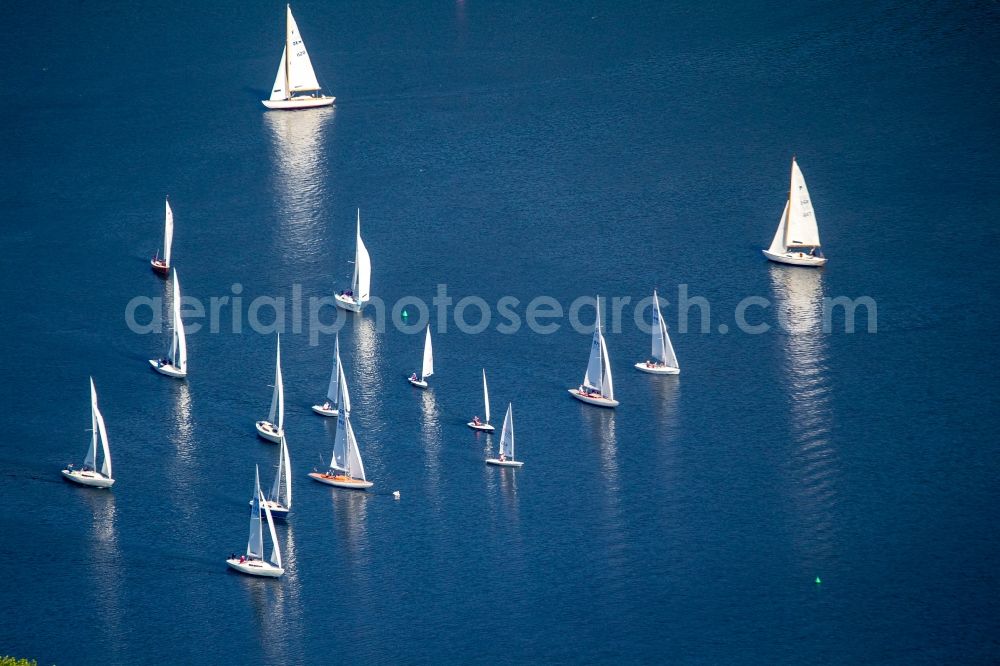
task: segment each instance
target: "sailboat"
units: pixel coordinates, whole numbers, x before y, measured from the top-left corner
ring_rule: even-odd
[[[153,369],[162,374],[177,378],[187,377],[187,354],[183,320],[181,316],[181,299],[178,274],[175,268],[173,272],[173,291],[171,320],[172,330],[171,348],[168,357],[148,360]]]
[[[286,31],[285,42],[275,81],[269,99],[261,101],[267,109],[282,110],[293,110],[329,106],[334,103],[335,97],[322,95],[310,58],[289,5],[286,5]]]
[[[260,487],[259,468],[256,468],[254,497],[251,502],[249,538],[245,555],[238,558],[234,556],[227,559],[227,565],[236,570],[246,574],[267,577],[280,577],[284,572],[282,565],[280,550],[276,535],[273,517]],[[264,547],[262,523],[264,518],[266,519],[272,544],[272,551],[268,562],[263,559]]]
[[[92,438],[82,468],[78,470],[73,468],[72,464],[62,471],[64,478],[70,481],[83,485],[101,488],[109,488],[116,482],[112,477],[112,466],[108,440],[104,419],[98,407],[96,390],[92,377],[90,381],[92,425]],[[102,463],[99,472],[97,468],[98,446],[98,439],[101,445]]]
[[[360,208],[357,212],[356,241],[356,250],[351,288],[335,295],[335,302],[337,306],[343,309],[355,312],[360,312],[370,299],[371,271],[371,263],[370,256],[360,234]]]
[[[158,250],[154,259],[151,259],[151,266],[153,271],[164,276],[169,274],[173,233],[174,224],[172,210],[168,198],[165,203],[165,215],[164,238],[163,248],[164,256],[160,258]]]
[[[411,384],[420,388],[426,389],[428,386],[426,379],[432,375],[434,371],[433,362],[433,354],[430,330],[430,325],[428,324],[426,332],[421,374],[418,380],[416,373],[414,373],[407,379]]]
[[[482,372],[483,378],[483,392],[485,411],[485,422],[481,422],[477,415],[473,420],[466,424],[472,429],[481,431],[492,432],[496,429],[490,423],[490,405],[485,370],[484,368]]]
[[[652,360],[636,363],[634,367],[643,372],[664,375],[675,375],[680,373],[679,365],[660,309],[657,293],[654,288],[654,301],[656,316],[656,322],[652,332]]]
[[[597,318],[587,370],[582,384],[577,389],[569,389],[569,393],[577,399],[587,403],[603,407],[613,408],[620,403],[614,399],[613,383],[607,346],[601,330],[601,319],[598,300],[596,304]]]
[[[345,377],[342,366],[339,375],[341,401],[339,406],[336,438],[328,471],[324,473],[314,471],[308,475],[315,481],[337,487],[364,490],[375,485],[366,479],[364,468],[357,442],[350,420],[351,405]]]
[[[338,414],[339,390],[339,371],[341,364],[339,350],[339,332],[335,339],[335,351],[333,365],[326,395],[327,399],[322,405],[313,405],[312,410],[319,415],[330,417],[336,417]]]
[[[280,443],[284,433],[283,429],[284,415],[284,400],[280,353],[280,334],[277,335],[276,362],[274,386],[268,420],[257,421],[255,425],[258,435],[265,440],[275,443]]]
[[[524,463],[515,459],[512,406],[509,402],[508,410],[504,419],[500,443],[500,454],[498,458],[487,458],[485,462],[493,465],[509,467],[521,467]]]
[[[264,505],[269,509],[275,519],[286,519],[292,505],[292,488],[291,483],[290,460],[286,438],[283,434],[280,439],[280,447],[279,460],[274,482]]]
[[[792,157],[791,178],[789,193],[783,213],[770,247],[762,252],[768,259],[775,262],[794,265],[817,267],[825,264],[827,260],[822,254],[817,221],[805,180],[794,156]]]

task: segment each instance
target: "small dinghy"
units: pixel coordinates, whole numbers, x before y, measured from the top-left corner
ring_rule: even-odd
[[[512,405],[509,404],[503,425],[500,443],[500,450],[498,458],[487,458],[485,462],[491,465],[507,467],[521,467],[524,463],[515,459],[514,435],[512,412]]]
[[[181,315],[181,299],[178,274],[175,268],[172,275],[173,287],[172,310],[172,335],[169,355],[163,358],[149,360],[151,367],[156,371],[164,375],[177,378],[184,378],[187,374],[187,360],[186,341],[183,321]]]
[[[269,442],[280,443],[283,436],[284,406],[283,383],[282,378],[280,356],[280,333],[277,340],[275,382],[268,419],[256,422],[255,426],[259,437]]]
[[[323,404],[313,405],[312,410],[317,414],[328,417],[334,417],[338,416],[339,391],[339,369],[341,364],[339,352],[339,332],[335,339],[335,349],[333,365],[326,395],[327,399]]]
[[[433,375],[434,370],[433,359],[433,353],[429,323],[426,330],[425,341],[421,373],[418,380],[416,373],[411,374],[407,379],[414,386],[424,389],[428,388],[427,378]]]
[[[620,403],[614,399],[613,383],[608,352],[601,328],[601,320],[598,301],[596,305],[597,319],[588,366],[583,382],[578,388],[568,390],[573,397],[583,402],[602,407],[613,408]]]
[[[485,370],[484,368],[482,372],[483,378],[483,392],[485,412],[485,422],[480,421],[477,415],[471,421],[467,423],[468,427],[478,431],[492,432],[496,429],[490,423],[491,418],[490,413],[490,405]]]
[[[265,577],[280,577],[284,572],[282,565],[280,550],[277,539],[272,515],[261,490],[259,476],[259,468],[256,469],[254,498],[251,502],[250,523],[250,532],[245,556],[238,557],[232,556],[226,560],[228,566],[242,573],[250,575]],[[268,562],[264,560],[263,519],[266,519],[269,533],[272,544],[272,551]]]
[[[680,373],[679,365],[660,309],[656,290],[654,289],[654,301],[656,317],[652,333],[652,349],[651,360],[636,363],[634,367],[642,372],[661,375],[676,375]]]
[[[811,267],[822,267],[827,261],[822,252],[817,221],[805,180],[794,156],[792,160],[790,189],[786,205],[770,247],[762,252],[769,260],[779,263]]]
[[[74,469],[72,465],[62,470],[63,477],[67,480],[83,485],[100,488],[109,488],[116,482],[112,477],[112,466],[108,440],[104,419],[98,407],[96,390],[92,377],[90,383],[91,396],[92,432],[91,442],[81,469]],[[97,466],[97,459],[100,453],[103,459],[99,472]],[[97,446],[100,440],[100,451]]]
[[[165,276],[169,275],[170,266],[172,242],[174,223],[172,209],[167,199],[165,205],[166,210],[165,215],[164,240],[163,250],[164,254],[161,259],[158,251],[151,261],[151,267],[153,271],[160,275]]]

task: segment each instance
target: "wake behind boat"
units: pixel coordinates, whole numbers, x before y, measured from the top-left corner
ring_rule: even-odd
[[[284,404],[283,383],[281,369],[280,344],[280,335],[278,333],[276,347],[276,361],[274,387],[272,395],[272,400],[267,420],[257,421],[255,425],[259,437],[273,443],[280,443],[284,434],[283,426],[284,418]]]
[[[778,263],[814,267],[823,266],[827,261],[822,252],[815,213],[803,175],[793,155],[790,188],[786,205],[770,247],[762,253],[770,260]]]
[[[280,577],[284,572],[282,565],[280,550],[275,530],[273,517],[260,488],[259,467],[255,473],[255,485],[254,496],[251,502],[250,523],[250,532],[245,555],[238,558],[234,555],[226,560],[228,566],[242,573],[264,577]],[[272,545],[272,551],[269,560],[265,561],[263,556],[264,550],[262,523],[262,513],[267,523]]]
[[[163,248],[164,256],[160,257],[158,251],[150,263],[153,271],[160,275],[165,276],[169,274],[171,255],[173,231],[174,223],[172,210],[168,200],[166,200],[165,205],[164,241]]]
[[[370,256],[360,234],[360,208],[357,212],[356,241],[356,251],[354,263],[354,271],[350,289],[335,294],[335,304],[342,309],[354,312],[361,312],[370,299],[371,275],[372,266]]]
[[[181,299],[178,274],[175,268],[172,275],[173,285],[173,292],[171,313],[172,331],[171,346],[169,355],[163,358],[149,360],[150,365],[158,373],[176,378],[184,378],[187,374],[187,360],[186,341],[183,321],[181,315]]]
[[[96,390],[92,377],[90,381],[91,396],[92,432],[91,443],[81,469],[77,470],[71,465],[61,471],[66,480],[87,486],[101,488],[109,488],[116,482],[112,477],[112,467],[108,439],[104,419],[98,407]],[[100,450],[103,460],[99,472],[96,465],[99,453],[98,446],[98,439],[101,445]]]
[[[637,363],[633,366],[642,372],[661,375],[675,375],[680,373],[679,365],[667,331],[665,322],[660,309],[657,293],[654,288],[654,300],[656,319],[654,323],[652,334],[652,360]]]
[[[597,318],[587,370],[582,384],[578,388],[567,390],[573,397],[583,402],[602,407],[613,408],[620,403],[614,399],[614,389],[608,352],[601,328],[601,319],[598,300],[595,305]]]
[[[262,101],[264,106],[273,110],[294,110],[329,106],[334,103],[336,97],[323,95],[310,59],[297,25],[290,9],[290,5],[286,5],[286,30],[284,47],[270,98]]]

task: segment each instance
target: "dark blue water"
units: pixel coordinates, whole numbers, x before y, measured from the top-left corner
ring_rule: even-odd
[[[280,3],[178,3],[22,5],[0,27],[5,46],[4,158],[0,192],[0,335],[7,439],[2,451],[0,650],[50,663],[315,663],[337,659],[389,662],[991,662],[1000,658],[997,576],[1000,504],[995,372],[997,204],[997,9],[922,3],[815,4],[485,3],[298,3],[293,7],[322,83],[339,99],[334,111],[268,114],[259,103],[274,78],[282,32]],[[590,342],[564,320],[554,334],[516,333],[438,331],[433,390],[417,393],[403,379],[419,363],[422,338],[351,317],[340,336],[371,493],[337,492],[304,476],[329,456],[335,425],[309,412],[327,383],[333,338],[292,329],[290,301],[299,284],[304,301],[348,286],[356,206],[374,265],[373,291],[390,305],[407,295],[498,298],[552,296],[566,307],[581,295],[644,297],[659,287],[684,373],[678,378],[645,377],[629,367],[648,355],[648,336],[629,323],[607,336],[621,406],[612,413],[575,403],[564,391],[581,380]],[[289,299],[283,358],[296,502],[289,524],[278,529],[289,573],[279,581],[251,580],[226,570],[224,558],[244,548],[254,463],[269,484],[278,451],[254,438],[253,421],[266,416],[273,370],[273,336],[251,332],[245,310],[260,295]],[[220,332],[189,335],[190,379],[184,384],[151,373],[145,360],[162,353],[166,336],[131,333],[123,314],[132,297],[165,295],[147,260],[161,243],[163,196],[169,195],[178,221],[174,252],[185,295],[208,301],[242,287],[241,334],[224,317]],[[783,207],[792,153],[808,178],[830,264],[822,271],[781,268],[762,259]],[[71,487],[58,476],[65,462],[81,462],[89,437],[87,375],[94,375],[110,434],[117,483],[110,493]],[[480,367],[489,373],[495,415],[513,401],[522,469],[499,471],[481,462],[493,442],[464,428],[480,406]],[[843,316],[829,335],[821,331],[823,297],[874,298],[878,332],[844,333]],[[681,286],[711,303],[710,330],[680,332],[677,295]],[[760,336],[737,331],[733,312],[747,295],[774,302],[748,316],[773,328]]]

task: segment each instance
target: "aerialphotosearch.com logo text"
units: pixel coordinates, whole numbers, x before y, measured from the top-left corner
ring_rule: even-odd
[[[402,334],[420,333],[430,323],[437,334],[447,332],[452,324],[461,333],[479,334],[493,326],[501,334],[516,334],[524,328],[542,336],[554,333],[567,323],[577,333],[590,334],[594,328],[597,297],[590,295],[579,296],[567,305],[552,296],[539,295],[525,302],[514,296],[502,296],[493,304],[479,296],[467,295],[456,300],[447,293],[447,284],[437,284],[437,293],[430,301],[415,295],[402,296],[389,307],[385,301],[374,296],[365,308],[363,316],[372,318],[377,332],[384,332],[389,321]],[[210,333],[242,333],[247,330],[263,335],[308,333],[310,346],[320,345],[321,338],[338,332],[353,314],[336,307],[333,295],[303,298],[302,284],[292,284],[289,296],[260,295],[248,300],[243,295],[243,285],[235,282],[227,295],[204,298],[182,296],[181,314],[187,334],[197,333],[206,327]],[[868,333],[877,333],[877,304],[870,296],[770,299],[760,296],[747,296],[736,302],[731,320],[738,331],[753,335],[766,333],[774,327],[767,319],[773,319],[784,332],[835,332],[854,333],[860,322]],[[726,322],[712,328],[712,305],[705,296],[690,295],[688,285],[681,283],[673,302],[659,295],[660,307],[671,332],[728,333],[732,329]],[[654,320],[652,295],[634,301],[631,296],[600,297],[603,330],[613,334],[620,333],[627,322],[649,334]],[[138,334],[162,333],[165,328],[162,297],[135,296],[127,303],[124,314],[128,329]]]

